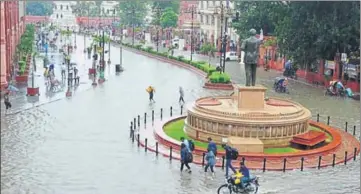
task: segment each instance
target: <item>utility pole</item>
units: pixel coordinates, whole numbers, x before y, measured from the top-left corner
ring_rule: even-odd
[[[135,9],[136,8],[132,7],[132,46],[134,46],[135,32]]]
[[[155,11],[157,19],[157,24],[156,29],[157,27],[157,38],[156,47],[158,53],[159,50],[159,32],[160,24],[161,10],[162,12],[161,8],[157,7],[156,7],[154,11]]]
[[[192,61],[193,52],[194,48],[193,50],[194,44],[193,46],[194,42],[193,43],[194,39],[194,36],[193,38],[194,34],[194,6],[192,6],[191,17],[191,52],[190,61]]]
[[[223,34],[223,24],[224,8],[223,4],[221,1],[220,13],[221,11],[220,15],[221,19],[220,17],[220,29],[221,27],[220,34],[221,32],[220,37],[221,42],[220,40],[221,48],[220,46],[221,50],[220,48],[221,53],[220,60],[220,66],[222,69],[223,72],[223,62],[222,64],[223,56],[222,58],[223,54],[223,38],[222,40]]]
[[[194,47],[194,14],[197,14],[198,13],[195,6],[193,6],[189,9],[191,10],[189,10],[184,13],[191,13],[191,52],[190,59],[192,62]]]

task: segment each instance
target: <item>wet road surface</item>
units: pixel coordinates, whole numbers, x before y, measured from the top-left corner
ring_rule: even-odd
[[[78,93],[73,98],[61,100],[1,118],[1,189],[4,194],[26,193],[31,194],[101,194],[132,193],[139,194],[150,193],[182,193],[186,194],[215,193],[218,186],[223,183],[223,173],[220,169],[216,169],[216,178],[212,179],[204,175],[202,168],[198,166],[192,166],[193,170],[192,175],[179,173],[179,162],[160,157],[156,158],[154,153],[144,153],[144,149],[130,143],[129,136],[129,123],[132,118],[139,114],[173,106],[175,112],[179,111],[178,96],[178,87],[182,85],[185,90],[185,100],[189,102],[199,97],[209,95],[215,95],[228,92],[218,92],[202,89],[204,79],[184,69],[129,52],[124,50],[123,55],[124,72],[117,76],[111,74],[113,69],[109,68],[109,73],[107,82],[95,88]],[[336,167],[319,170],[307,168],[304,172],[294,171],[284,173],[278,172],[252,172],[256,175],[261,177],[261,184],[260,193],[293,193],[297,194],[306,193],[360,193],[360,187],[359,178],[360,166],[359,156],[357,161]],[[291,95],[275,94],[272,90],[267,91],[269,95],[286,97],[298,101],[315,112],[331,116],[331,121],[335,124],[343,126],[344,120],[357,124],[359,133],[359,104],[354,101],[325,97],[320,90],[296,84],[291,84]],[[155,97],[156,103],[152,105],[148,103],[148,97],[144,89],[149,85],[153,85],[156,89]],[[112,47],[111,58],[113,65],[119,62],[118,48]],[[266,76],[261,83],[269,88],[273,83],[272,79]],[[82,51],[81,42],[82,38],[78,38],[78,50]],[[79,58],[84,57],[83,53],[79,53]],[[234,64],[233,69],[240,69]],[[232,67],[230,63],[228,70]]]

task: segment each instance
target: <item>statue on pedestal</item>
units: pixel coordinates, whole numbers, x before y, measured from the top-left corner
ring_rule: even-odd
[[[257,39],[256,36],[256,30],[251,28],[250,32],[251,36],[243,41],[242,40],[241,49],[241,60],[240,64],[245,66],[246,78],[246,86],[255,86],[257,65],[259,56],[259,47],[261,43],[261,40]]]

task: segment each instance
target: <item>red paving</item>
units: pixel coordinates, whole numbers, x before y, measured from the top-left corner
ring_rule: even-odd
[[[321,160],[320,167],[332,166],[333,160],[333,156],[335,153],[335,164],[344,163],[346,157],[346,161],[351,160],[354,156],[355,150],[357,156],[360,151],[360,142],[350,134],[339,129],[328,127],[324,124],[310,121],[310,124],[320,125],[318,127],[327,127],[331,132],[331,136],[337,134],[333,141],[326,146],[308,151],[303,151],[295,153],[283,154],[262,154],[240,153],[240,156],[238,160],[233,162],[234,166],[239,167],[239,162],[244,156],[247,166],[251,169],[263,169],[264,164],[264,160],[266,157],[266,170],[282,170],[284,166],[284,160],[286,157],[285,170],[301,169],[301,158],[304,158],[303,168],[313,168],[318,167],[319,160],[319,156],[322,156]],[[170,157],[170,151],[169,147],[172,146],[172,158],[178,160],[180,159],[179,150],[180,141],[175,140],[171,138],[161,139],[160,136],[164,137],[162,133],[162,127],[165,123],[180,117],[174,117],[161,121],[155,122],[154,125],[148,124],[146,128],[143,127],[137,128],[136,133],[140,133],[140,146],[145,147],[145,138],[147,138],[147,149],[150,151],[155,152],[156,148],[156,142],[159,142],[158,153],[166,157]],[[194,164],[202,164],[202,149],[196,148],[197,151],[194,152]],[[222,157],[217,160],[216,166],[221,167],[222,165]],[[218,154],[222,156],[222,153]],[[345,158],[346,151],[347,153]]]

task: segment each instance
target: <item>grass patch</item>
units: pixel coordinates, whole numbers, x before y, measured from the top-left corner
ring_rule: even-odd
[[[174,122],[172,122],[166,125],[163,130],[164,130],[165,134],[174,139],[180,141],[181,136],[182,137],[193,140],[195,146],[200,148],[207,149],[208,143],[199,141],[189,137],[184,131],[184,129],[183,131],[185,119],[181,119]],[[283,147],[279,148],[266,148],[264,149],[264,153],[269,154],[273,154],[292,153],[297,152],[300,150],[290,147]],[[326,138],[326,143],[330,143],[332,141],[332,137],[330,134],[326,133],[327,139]],[[316,127],[310,127],[310,130],[324,132],[323,130]],[[225,151],[224,150],[220,145],[217,145],[217,149],[221,151]]]
[[[298,152],[300,150],[290,147],[284,147],[280,148],[266,148],[264,149],[264,153],[269,154],[275,154],[290,153]]]
[[[203,142],[195,140],[194,139],[189,137],[184,131],[183,129],[184,127],[184,119],[182,119],[174,122],[172,122],[166,125],[163,130],[164,130],[165,134],[174,139],[180,141],[181,136],[182,137],[193,140],[194,143],[196,147],[207,149],[208,143]],[[217,145],[217,150],[219,150],[223,151],[224,149],[219,145]]]

